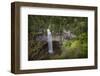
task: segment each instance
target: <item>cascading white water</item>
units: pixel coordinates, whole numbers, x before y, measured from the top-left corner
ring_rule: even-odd
[[[53,48],[52,45],[53,47],[52,40],[52,35],[49,28],[48,30],[47,28],[47,35],[48,47],[48,52],[51,54],[53,54]]]

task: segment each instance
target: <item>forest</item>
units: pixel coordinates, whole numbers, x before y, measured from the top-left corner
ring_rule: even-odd
[[[39,15],[28,15],[28,60],[44,60],[61,59],[72,59],[87,58],[88,56],[88,18],[86,17],[81,17],[65,16],[55,16]],[[51,54],[48,52],[49,48],[48,50],[47,33],[47,29],[49,29],[51,33],[52,37],[52,43],[53,53]]]

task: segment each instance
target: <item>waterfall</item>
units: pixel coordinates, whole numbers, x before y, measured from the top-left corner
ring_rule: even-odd
[[[53,47],[52,40],[52,35],[49,28],[48,30],[47,28],[47,35],[48,47],[48,51],[51,55],[53,52],[53,48],[52,45]]]

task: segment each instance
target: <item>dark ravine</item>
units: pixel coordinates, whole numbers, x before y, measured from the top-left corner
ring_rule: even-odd
[[[61,51],[59,42],[55,41],[53,41],[53,49],[54,53],[53,54],[49,54],[48,51],[48,43],[46,42],[40,42],[45,45],[41,45],[43,46],[37,51],[31,51],[31,53],[29,55],[29,60],[46,60],[52,58],[50,57],[58,54],[59,56],[61,53]],[[34,50],[34,47],[33,48]],[[32,50],[32,49],[31,48],[31,50]]]

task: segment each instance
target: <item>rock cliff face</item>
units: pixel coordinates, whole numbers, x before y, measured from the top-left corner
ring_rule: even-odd
[[[67,31],[62,34],[53,35],[52,37],[53,49],[53,54],[49,54],[48,49],[48,45],[47,36],[46,35],[41,33],[35,34],[29,33],[29,35],[28,38],[29,36],[28,41],[28,59],[31,60],[43,60],[50,59],[54,59],[54,58],[57,54],[59,56],[61,53],[62,52],[61,49],[62,40],[67,40],[71,39],[73,34],[69,31],[67,32]]]
[[[51,58],[56,55],[60,55],[61,54],[60,45],[58,41],[53,41],[53,49],[54,53],[53,54],[49,54],[48,51],[48,45],[47,41],[41,40],[34,40],[31,38],[29,38],[28,45],[28,60],[44,60],[53,59],[55,58]],[[31,35],[30,37],[32,37]]]

